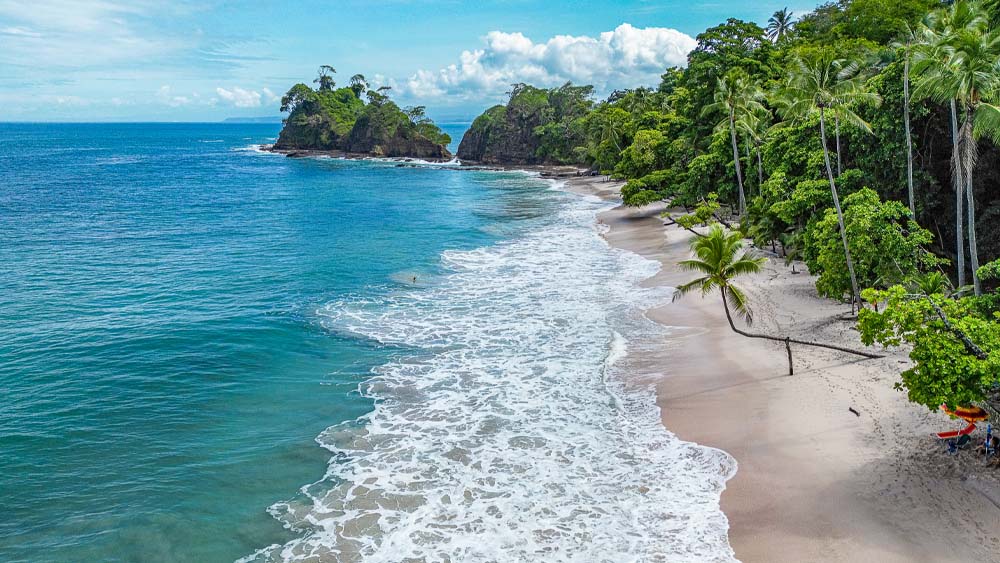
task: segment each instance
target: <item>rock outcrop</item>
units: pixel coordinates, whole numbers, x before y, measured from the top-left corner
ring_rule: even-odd
[[[576,86],[568,83],[558,88],[542,89],[523,84],[515,84],[507,104],[491,107],[476,119],[463,137],[458,150],[458,157],[464,161],[495,165],[576,164],[581,160],[573,151],[583,140],[575,137],[581,128],[576,126],[593,105],[590,100],[593,90],[591,86]]]
[[[490,108],[477,118],[463,137],[458,149],[458,157],[464,161],[472,161],[487,164],[517,164],[526,165],[543,163],[544,159],[538,155],[539,139],[534,133],[534,129],[543,123],[538,115],[528,115],[501,105]]]
[[[446,147],[451,138],[424,116],[422,108],[401,109],[380,91],[368,91],[368,104],[361,100],[362,89],[357,87],[333,89],[332,82],[315,90],[304,84],[297,84],[282,99],[282,111],[288,111],[289,115],[272,149],[281,152],[314,151],[333,151],[366,156],[399,157],[446,160],[452,156]]]

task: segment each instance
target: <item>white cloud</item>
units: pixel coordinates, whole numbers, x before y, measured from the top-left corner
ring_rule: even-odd
[[[193,101],[191,97],[173,94],[170,86],[164,84],[157,92],[157,98],[160,102],[172,107],[178,107],[190,104]]]
[[[227,89],[217,86],[216,91],[217,95],[222,99],[236,107],[244,108],[261,107],[262,94],[256,91],[248,90],[238,87]],[[267,89],[266,93],[271,93]]]
[[[14,36],[36,38],[41,37],[40,33],[31,30],[23,27],[5,27],[0,29],[0,34]]]
[[[653,84],[667,67],[685,65],[687,55],[696,45],[695,39],[678,31],[667,28],[637,28],[625,22],[612,31],[601,33],[598,37],[561,35],[553,37],[543,43],[536,43],[520,33],[491,32],[484,38],[485,48],[462,52],[458,62],[436,71],[419,70],[407,80],[404,87],[406,94],[419,98],[447,97],[462,100],[485,96],[498,97],[514,83],[525,82],[540,86],[554,86],[569,81],[579,84],[593,84],[599,92],[608,92],[613,89]]]
[[[267,104],[273,104],[280,101],[280,97],[274,93],[268,88],[264,87],[262,91],[264,98]]]
[[[146,0],[126,2],[121,0],[34,0],[28,3],[21,0],[0,0],[0,21],[15,25],[5,25],[0,31],[6,37],[4,49],[0,51],[0,64],[24,64],[27,60],[37,67],[60,68],[74,68],[89,65],[104,65],[127,61],[140,61],[182,48],[183,44],[180,39],[150,36],[137,28],[136,23],[153,14],[180,9],[172,6],[168,9]]]

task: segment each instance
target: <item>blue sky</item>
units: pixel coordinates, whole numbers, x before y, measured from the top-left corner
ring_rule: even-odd
[[[620,87],[654,84],[663,67],[680,62],[699,32],[732,16],[764,23],[771,13],[785,5],[802,14],[812,3],[722,1],[708,2],[635,0],[618,2],[518,1],[362,0],[274,2],[115,0],[0,0],[0,121],[214,121],[233,116],[277,116],[277,98],[295,82],[309,82],[320,64],[334,65],[340,83],[361,72],[376,84],[394,86],[394,97],[402,104],[424,104],[430,116],[442,121],[464,121],[501,99],[509,83],[520,81],[552,86],[566,80],[595,84],[601,93]]]

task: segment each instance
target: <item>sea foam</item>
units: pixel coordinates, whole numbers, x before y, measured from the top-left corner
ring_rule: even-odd
[[[404,291],[378,302],[345,300],[329,304],[321,312],[330,331],[350,333],[398,348],[397,361],[379,367],[359,390],[375,401],[374,411],[358,420],[329,428],[316,440],[333,453],[326,475],[293,499],[272,506],[270,512],[299,538],[260,550],[244,561],[648,562],[735,561],[727,537],[728,524],[718,505],[719,496],[736,464],[725,452],[681,441],[662,426],[652,389],[628,383],[629,349],[651,345],[668,334],[646,318],[641,312],[670,298],[670,289],[639,287],[660,265],[633,254],[608,247],[594,218],[608,205],[595,199],[566,196],[560,211],[518,238],[470,251],[448,251],[442,257],[448,273],[431,286]]]

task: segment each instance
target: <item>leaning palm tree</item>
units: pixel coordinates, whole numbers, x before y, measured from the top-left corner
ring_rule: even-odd
[[[732,330],[745,337],[763,339],[785,343],[789,361],[789,374],[793,374],[791,343],[835,350],[870,358],[876,358],[881,356],[869,352],[853,350],[848,348],[787,337],[781,337],[749,332],[737,327],[733,317],[734,312],[748,327],[753,325],[753,313],[746,292],[733,283],[737,277],[758,273],[766,261],[764,257],[752,257],[742,251],[743,242],[739,232],[726,232],[720,224],[712,226],[706,235],[693,238],[691,246],[696,257],[678,263],[682,268],[698,272],[701,276],[677,287],[674,299],[679,298],[695,290],[700,290],[703,297],[717,290],[720,292],[727,320]]]
[[[705,106],[702,111],[702,115],[724,113],[726,117],[718,124],[717,128],[723,128],[728,127],[732,145],[734,164],[737,179],[739,202],[739,212],[741,217],[745,216],[746,210],[746,202],[737,135],[737,120],[742,119],[744,115],[755,112],[766,111],[761,102],[764,98],[764,94],[760,87],[746,76],[739,73],[735,73],[718,79],[714,96],[714,103]]]
[[[768,38],[775,43],[785,38],[789,33],[794,24],[793,13],[786,7],[777,11],[769,18],[766,30]]]
[[[827,146],[826,125],[826,116],[828,112],[834,113],[839,119],[870,133],[872,128],[851,108],[858,104],[878,104],[882,100],[878,95],[865,89],[860,76],[846,77],[844,72],[849,72],[848,63],[841,59],[836,59],[827,53],[823,53],[808,62],[799,57],[793,58],[785,87],[781,91],[777,99],[785,118],[801,119],[818,113],[825,167],[830,185],[833,202],[838,219],[839,227],[852,287],[852,307],[860,306],[861,298],[853,263],[849,249],[842,211]]]
[[[977,2],[961,2],[973,15],[970,24],[953,30],[941,48],[945,58],[941,64],[928,67],[922,77],[920,86],[931,98],[941,102],[955,100],[962,115],[962,123],[957,129],[959,166],[963,175],[967,216],[966,220],[970,259],[975,294],[981,296],[981,284],[977,271],[979,266],[977,248],[973,175],[978,156],[978,140],[985,136],[1000,146],[1000,107],[997,103],[997,90],[1000,86],[1000,70],[997,62],[1000,57],[1000,31],[991,29]]]

